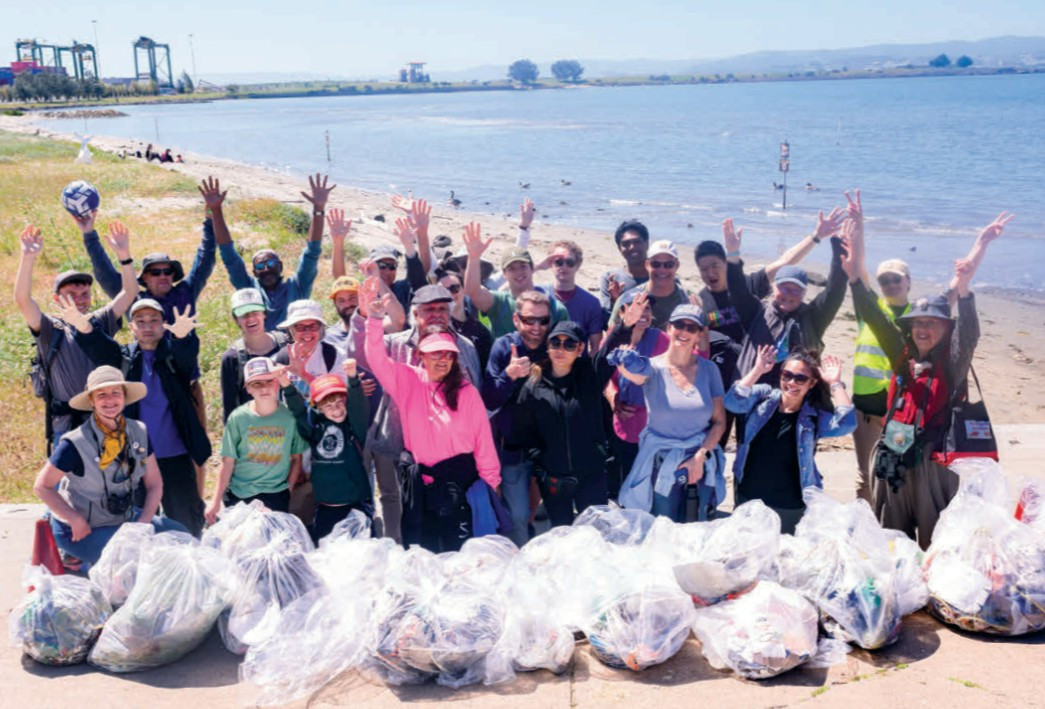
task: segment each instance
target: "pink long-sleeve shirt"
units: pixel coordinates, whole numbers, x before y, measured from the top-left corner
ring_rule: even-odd
[[[497,488],[501,483],[500,466],[485,406],[477,389],[466,380],[459,392],[457,411],[450,410],[437,382],[430,381],[423,367],[393,361],[385,350],[383,323],[379,318],[367,318],[365,349],[370,370],[399,409],[405,445],[419,464],[430,466],[457,455],[473,453],[479,475],[492,487]]]

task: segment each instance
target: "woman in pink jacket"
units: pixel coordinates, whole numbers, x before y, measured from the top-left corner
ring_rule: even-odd
[[[500,485],[500,466],[484,404],[478,391],[465,377],[458,360],[459,351],[453,336],[445,328],[431,327],[420,335],[417,348],[421,364],[417,366],[392,361],[385,348],[383,323],[385,303],[376,298],[368,303],[365,349],[371,371],[398,407],[402,421],[405,449],[399,464],[400,483],[403,491],[402,539],[405,546],[418,543],[435,552],[459,550],[465,541],[472,536],[472,512],[466,498],[467,490],[480,478],[496,490]]]

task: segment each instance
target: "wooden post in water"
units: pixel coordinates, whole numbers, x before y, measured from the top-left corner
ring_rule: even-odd
[[[325,130],[324,135],[325,135],[326,157],[328,165],[329,166],[331,162],[330,143],[330,139],[329,130]]]
[[[786,212],[787,206],[787,175],[789,171],[789,163],[790,149],[788,140],[784,140],[780,145],[779,171],[783,173],[783,189],[782,207]]]

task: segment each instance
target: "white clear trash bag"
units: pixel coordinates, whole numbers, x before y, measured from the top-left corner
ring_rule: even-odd
[[[691,598],[677,588],[661,587],[650,587],[618,596],[601,605],[584,628],[593,655],[602,663],[614,668],[641,671],[651,666],[665,662],[676,654],[689,636],[694,610]]]
[[[595,528],[608,543],[629,546],[642,544],[653,525],[656,518],[648,512],[632,508],[622,508],[614,504],[590,506],[580,513],[573,522],[573,526],[590,526]]]
[[[110,603],[115,607],[123,605],[135,583],[140,558],[155,534],[155,529],[152,524],[145,524],[128,522],[122,524],[104,548],[97,563],[89,569],[89,578],[97,584]]]
[[[371,537],[372,531],[372,520],[359,510],[353,509],[346,518],[338,522],[327,536],[319,540],[320,548],[342,539],[366,539]]]
[[[265,547],[274,537],[285,536],[295,541],[306,551],[311,551],[314,547],[307,529],[297,517],[288,513],[269,510],[259,501],[255,500],[248,504],[241,502],[222,511],[217,522],[205,531],[201,540],[202,545],[220,549],[225,556],[232,558],[243,551]]]

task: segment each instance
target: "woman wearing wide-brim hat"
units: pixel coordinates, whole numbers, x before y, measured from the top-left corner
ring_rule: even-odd
[[[50,523],[58,548],[77,561],[67,564],[74,568],[81,561],[83,571],[97,562],[105,546],[124,522],[152,523],[157,532],[187,530],[180,524],[157,514],[162,494],[162,478],[143,423],[123,417],[124,407],[145,398],[147,390],[145,384],[125,381],[120,369],[102,365],[89,374],[85,390],[70,400],[69,407],[92,414],[85,423],[64,435],[34,482],[34,492],[50,509]]]

